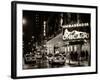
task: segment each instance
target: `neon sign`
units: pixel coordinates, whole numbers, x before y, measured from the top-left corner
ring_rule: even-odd
[[[61,26],[64,28],[76,27],[80,27],[89,26],[89,23],[78,23],[76,24],[71,24]]]
[[[89,38],[89,34],[85,32],[78,31],[74,30],[70,32],[66,29],[65,29],[63,37],[63,41],[64,40],[77,39],[88,39]]]

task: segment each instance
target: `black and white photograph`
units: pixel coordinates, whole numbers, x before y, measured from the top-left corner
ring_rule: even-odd
[[[90,28],[91,30],[90,14],[80,13],[70,13],[66,12],[66,13],[55,12],[51,12],[33,11],[27,11],[23,10],[23,22],[22,20],[23,26],[23,47],[23,69],[33,69],[50,68],[54,68],[65,67],[67,70],[67,67],[73,67],[90,66],[91,64],[90,59],[91,51],[90,53],[91,42],[90,44],[91,40],[90,34],[91,36]]]
[[[84,74],[96,74],[97,72],[97,7],[95,6],[79,5],[55,4],[43,3],[25,2],[21,2],[13,1],[12,4],[12,66],[11,64],[12,68],[11,74],[13,79],[20,78],[40,77],[57,76],[77,75]]]

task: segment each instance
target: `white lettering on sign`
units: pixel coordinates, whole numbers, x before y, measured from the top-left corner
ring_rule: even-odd
[[[79,23],[77,24],[71,24],[61,26],[64,28],[76,27],[80,27],[89,26],[89,23]]]
[[[63,40],[72,39],[84,39],[89,38],[89,34],[85,32],[78,31],[74,30],[70,32],[66,29],[65,29],[63,37]]]

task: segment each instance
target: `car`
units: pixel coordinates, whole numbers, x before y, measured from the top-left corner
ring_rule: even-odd
[[[25,64],[36,62],[36,59],[34,54],[25,54],[24,59],[25,60]]]
[[[46,59],[47,59],[49,63],[51,63],[53,58],[53,54],[49,53],[48,55],[47,53]]]
[[[37,51],[35,55],[36,59],[42,59],[42,53],[39,51]]]
[[[65,57],[67,56],[65,52],[60,53]]]
[[[53,58],[52,57],[52,62],[50,63],[55,64],[65,64],[66,60],[66,56],[65,58],[62,54],[55,54]]]

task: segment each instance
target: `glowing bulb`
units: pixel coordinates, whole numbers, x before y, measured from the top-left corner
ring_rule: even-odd
[[[26,18],[25,20],[24,18],[22,22],[24,26],[27,22]]]
[[[77,28],[79,25],[80,24],[76,24]]]
[[[72,27],[74,27],[73,23],[71,26]]]
[[[81,26],[84,26],[84,23],[82,23]]]
[[[79,26],[82,26],[82,24],[79,24]]]
[[[74,28],[75,27],[78,25],[74,24]]]
[[[68,26],[71,27],[71,25]]]
[[[86,22],[87,26],[89,26],[88,22],[87,24]]]

